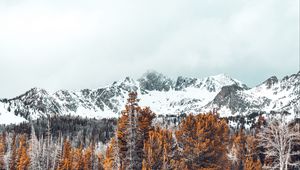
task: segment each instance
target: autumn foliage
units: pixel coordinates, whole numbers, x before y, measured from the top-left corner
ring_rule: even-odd
[[[292,124],[285,126],[279,122],[269,125],[261,115],[253,129],[234,129],[229,127],[226,119],[220,118],[218,114],[213,113],[190,114],[185,117],[177,124],[171,128],[163,128],[159,124],[155,124],[155,114],[151,111],[149,107],[139,107],[138,102],[137,93],[134,92],[129,94],[129,98],[122,114],[118,119],[115,131],[115,136],[105,145],[105,149],[99,149],[92,139],[89,144],[84,145],[80,142],[75,142],[70,137],[60,138],[53,140],[50,135],[37,138],[32,125],[32,131],[30,136],[23,134],[4,133],[0,135],[0,169],[20,170],[33,169],[76,170],[89,170],[93,169],[106,170],[188,170],[260,170],[267,166],[276,165],[276,158],[272,154],[280,155],[280,152],[271,152],[270,148],[276,151],[277,145],[273,145],[267,139],[276,144],[277,140],[282,136],[286,136],[285,140],[290,145],[285,145],[278,148],[288,148],[283,151],[287,157],[286,162],[286,169],[296,169],[300,167],[297,163],[300,143],[299,130],[299,123]],[[278,127],[283,129],[280,136]]]

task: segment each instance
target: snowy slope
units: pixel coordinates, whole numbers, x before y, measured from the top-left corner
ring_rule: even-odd
[[[160,114],[175,114],[200,112],[202,107],[209,103],[220,91],[223,86],[231,85],[235,84],[241,87],[245,88],[247,87],[240,82],[235,80],[224,74],[208,77],[201,79],[191,78],[187,78],[179,77],[174,87],[173,87],[168,91],[163,92],[159,91],[151,91],[147,94],[141,96],[141,100],[140,104],[144,106],[150,106],[153,111]]]
[[[4,125],[14,124],[18,124],[22,122],[26,122],[27,120],[23,117],[19,116],[15,116],[17,115],[10,113],[12,112],[8,112],[5,108],[5,105],[0,103],[0,124],[6,124]]]
[[[273,76],[259,85],[250,89],[242,83],[224,74],[202,78],[178,77],[175,81],[157,72],[147,72],[142,77],[137,80],[132,79],[128,77],[122,80],[115,82],[108,86],[95,89],[85,89],[78,91],[59,90],[53,94],[49,94],[45,89],[34,88],[21,95],[11,99],[4,99],[0,100],[0,113],[3,118],[0,123],[14,123],[13,119],[16,114],[16,123],[26,120],[35,119],[49,115],[72,115],[91,118],[102,118],[117,117],[121,110],[123,109],[126,102],[128,92],[133,91],[138,91],[141,106],[149,106],[155,113],[166,115],[170,114],[193,113],[205,112],[217,109],[222,116],[226,117],[240,115],[246,116],[254,112],[263,111],[267,112],[274,111],[289,111],[295,117],[295,106],[299,106],[300,96],[299,90],[300,84],[300,73],[287,76],[280,80]]]
[[[210,107],[218,108],[221,115],[225,117],[236,115],[242,115],[246,116],[251,113],[256,112],[266,112],[268,113],[273,111],[280,113],[285,112],[289,112],[287,119],[291,119],[299,117],[300,99],[300,72],[285,77],[281,80],[274,76],[268,79],[262,83],[250,89],[239,89],[232,86],[223,87],[221,91],[205,108],[212,108]]]

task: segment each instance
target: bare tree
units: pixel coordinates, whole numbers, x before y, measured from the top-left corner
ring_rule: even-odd
[[[293,167],[298,169],[300,166],[300,162],[290,159],[294,156],[300,156],[300,152],[292,149],[297,145],[299,145],[300,139],[299,124],[295,123],[286,123],[288,122],[282,118],[278,120],[273,119],[267,127],[263,128],[261,132],[258,135],[259,145],[265,148],[265,152],[264,153],[266,157],[265,162],[264,168],[268,169],[272,169],[287,170]]]
[[[139,157],[137,150],[137,145],[138,131],[137,124],[138,120],[137,105],[138,107],[137,101],[138,101],[136,92],[131,92],[130,94],[129,92],[129,97],[127,105],[129,111],[128,112],[128,135],[127,139],[128,155],[129,156],[128,159],[129,164],[127,168],[128,169],[132,170],[133,169],[141,169],[141,164],[142,162]]]
[[[41,169],[40,165],[38,164],[40,163],[39,160],[40,145],[38,144],[40,144],[35,133],[35,130],[33,125],[31,122],[31,129],[30,144],[30,148],[29,152],[30,158],[30,169]]]

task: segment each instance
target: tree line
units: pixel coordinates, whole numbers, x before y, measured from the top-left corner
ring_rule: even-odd
[[[84,141],[82,137],[74,137],[72,133],[68,135],[62,135],[62,133],[53,134],[50,118],[44,125],[45,129],[43,134],[36,135],[35,126],[31,124],[30,133],[14,133],[10,131],[4,131],[0,137],[0,168],[13,170],[16,169],[24,169],[87,170],[91,169],[108,170],[141,170],[139,169],[148,170],[170,170],[174,169],[187,170],[213,170],[225,169],[232,170],[253,170],[268,169],[291,170],[300,168],[300,133],[299,129],[300,121],[296,120],[289,122],[282,119],[266,119],[262,116],[259,117],[252,129],[248,130],[241,128],[234,130],[230,129],[226,118],[220,118],[217,113],[195,114],[190,114],[183,118],[178,122],[178,126],[162,126],[154,122],[156,117],[149,107],[142,108],[138,104],[137,93],[131,92],[129,96],[126,106],[120,117],[115,123],[115,128],[105,131],[98,132],[102,135],[106,133],[108,138],[102,141],[92,135],[100,135],[89,131]]]

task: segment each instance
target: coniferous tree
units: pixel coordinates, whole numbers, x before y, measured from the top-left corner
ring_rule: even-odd
[[[246,152],[246,137],[244,132],[243,129],[240,129],[238,133],[234,134],[231,140],[231,147],[228,154],[227,153],[228,158],[231,163],[230,169],[235,170],[244,169],[244,164]]]
[[[145,141],[144,148],[144,152],[143,169],[164,169],[162,170],[170,169],[174,169],[175,157],[176,151],[177,153],[177,148],[171,131],[167,130],[164,130],[160,128],[156,128],[154,131],[150,131],[148,140]]]
[[[217,115],[210,113],[208,114],[190,115],[185,118],[181,123],[178,130],[176,131],[176,135],[178,146],[180,150],[181,158],[180,163],[188,167],[188,169],[213,168],[220,169],[222,168],[222,164],[227,161],[226,153],[226,149],[228,141],[228,137],[229,133],[228,126],[225,120],[219,119]]]
[[[80,145],[78,148],[74,148],[73,155],[72,169],[76,170],[80,170],[83,169],[84,165],[83,167],[84,163],[83,165],[83,148],[81,144]]]
[[[17,153],[16,138],[16,134],[13,134],[12,141],[10,142],[12,142],[11,146],[11,150],[10,155],[11,153],[10,157],[9,162],[10,160],[9,164],[9,168],[10,170],[14,170],[16,169]]]
[[[97,163],[97,169],[100,170],[104,170],[103,157],[102,153],[100,151],[97,155],[97,161],[98,165]]]
[[[60,161],[59,168],[57,169],[64,170],[71,170],[72,166],[72,148],[70,143],[68,139],[65,139],[64,141],[63,148],[62,157]]]
[[[141,169],[142,167],[144,141],[147,140],[149,131],[153,128],[152,125],[152,121],[155,116],[153,112],[148,108],[143,108],[139,107],[137,103],[138,101],[136,92],[130,92],[129,95],[128,101],[123,112],[118,122],[117,133],[117,141],[118,141],[117,145],[119,152],[118,154],[120,162],[120,169]],[[118,159],[113,159],[116,160]]]
[[[112,138],[111,142],[110,140],[109,146],[108,146],[106,151],[106,155],[103,165],[104,169],[108,170],[110,169],[114,170],[118,170],[120,167],[118,160],[117,160],[119,156],[117,152],[115,151],[118,151],[116,140],[116,138]]]
[[[27,148],[26,139],[24,135],[22,135],[19,140],[19,147],[17,151],[18,158],[17,165],[17,170],[27,170],[29,167],[30,159],[28,154],[27,153]]]
[[[60,161],[62,157],[62,147],[63,141],[61,137],[61,136],[60,134],[57,140],[55,144],[54,142],[52,156],[53,159],[51,164],[52,164],[51,170],[52,168],[52,170],[59,169]]]
[[[6,152],[4,156],[4,160],[5,168],[2,169],[8,169],[6,170],[10,169],[11,156],[12,154],[11,155],[12,149],[12,145],[13,141],[12,143],[13,138],[11,133],[8,133],[6,136],[6,137],[5,141],[7,142],[6,146],[7,146],[6,148]]]
[[[45,150],[46,156],[45,154],[46,164],[46,169],[49,169],[50,167],[50,156],[51,156],[50,152],[51,134],[51,120],[50,122],[51,118],[49,114],[47,116],[48,121],[47,119],[47,141]]]
[[[93,146],[91,145],[84,151],[83,162],[83,169],[86,170],[92,169],[93,165],[93,159],[92,161],[93,157]]]
[[[41,168],[39,164],[40,163],[39,158],[40,146],[37,138],[35,134],[35,130],[33,124],[32,124],[31,128],[30,145],[29,153],[30,159],[30,169],[39,169]]]
[[[244,169],[247,170],[262,170],[262,166],[259,159],[255,160],[251,157],[247,157],[244,164],[245,164]]]
[[[3,133],[0,137],[0,169],[5,169],[5,144],[6,146],[5,138],[5,134]]]
[[[247,170],[260,170],[262,169],[262,165],[260,160],[259,157],[259,151],[258,144],[259,146],[258,140],[255,139],[255,136],[248,135],[246,141],[246,151],[247,151],[245,155],[244,165],[244,169]]]

